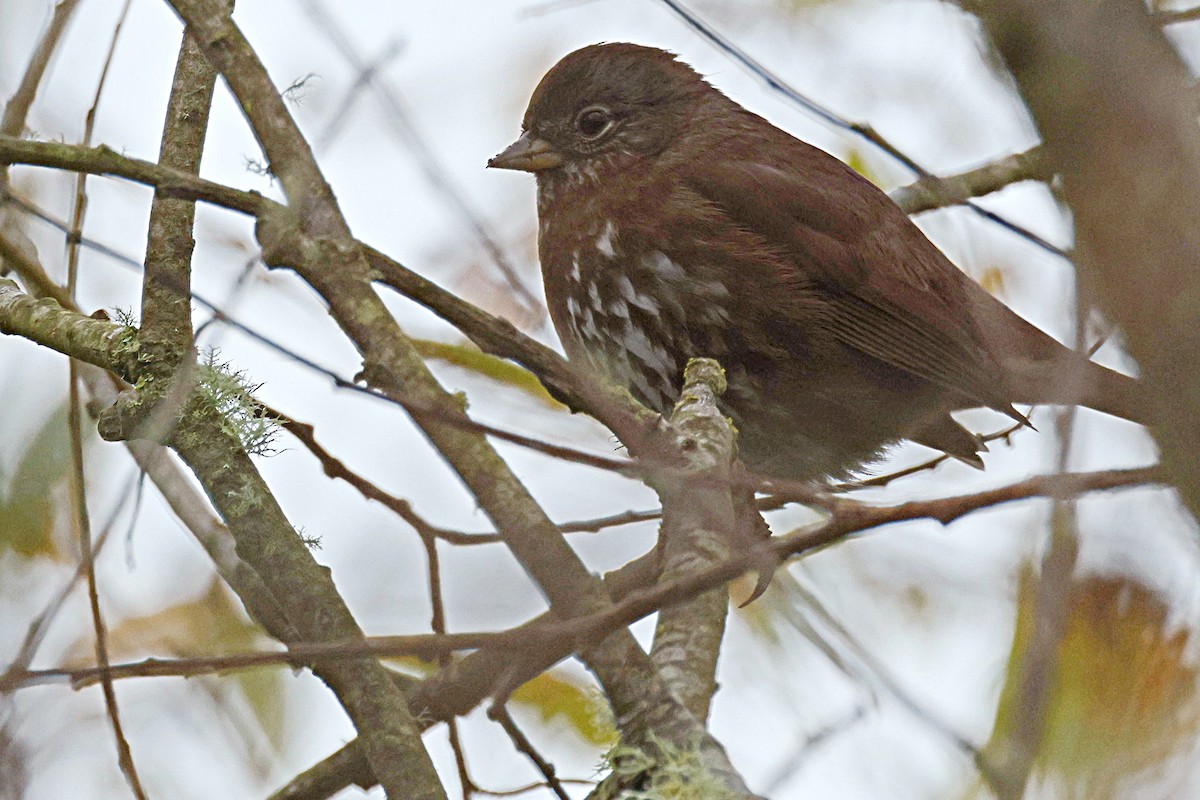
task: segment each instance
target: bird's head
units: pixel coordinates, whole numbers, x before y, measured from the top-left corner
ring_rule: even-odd
[[[699,74],[665,50],[625,43],[589,45],[564,57],[542,79],[531,98],[518,140],[488,162],[490,167],[528,171],[547,178],[561,170],[594,174],[601,163],[612,163],[624,157],[649,158],[663,151],[684,129],[706,94],[716,92]]]

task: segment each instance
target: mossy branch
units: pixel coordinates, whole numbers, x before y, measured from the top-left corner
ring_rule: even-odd
[[[128,380],[137,373],[138,343],[135,329],[104,320],[89,318],[63,308],[57,301],[48,298],[36,299],[21,291],[17,284],[10,279],[0,278],[0,333],[18,335],[71,357],[112,371]]]

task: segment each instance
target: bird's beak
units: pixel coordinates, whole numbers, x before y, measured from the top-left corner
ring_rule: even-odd
[[[564,160],[562,154],[558,152],[545,140],[534,136],[532,131],[526,131],[514,143],[488,161],[487,167],[535,172],[560,166]]]

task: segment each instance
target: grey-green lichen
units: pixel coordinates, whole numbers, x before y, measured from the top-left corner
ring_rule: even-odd
[[[254,483],[245,483],[237,489],[226,493],[229,501],[226,507],[226,512],[235,517],[242,517],[264,506],[267,502],[267,495]]]
[[[253,395],[262,385],[250,382],[244,371],[232,369],[230,363],[220,361],[217,351],[209,351],[203,356],[197,390],[204,399],[219,415],[223,431],[237,439],[248,454],[265,456],[275,454],[273,444],[279,432],[277,421],[263,413],[261,407],[253,400]]]
[[[604,766],[610,768],[619,786],[637,785],[636,789],[622,789],[613,800],[732,800],[738,796],[707,768],[700,746],[680,747],[651,735],[652,752],[625,745],[617,745],[604,755]]]

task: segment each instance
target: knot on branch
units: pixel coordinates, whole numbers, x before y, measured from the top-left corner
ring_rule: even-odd
[[[287,207],[277,206],[258,216],[255,228],[255,234],[262,251],[262,261],[271,268],[289,267],[300,271],[317,261],[319,250],[311,237],[303,231],[296,216]]]
[[[706,358],[694,358],[689,360],[684,371],[684,392],[703,386],[717,396],[723,395],[727,388],[727,380],[724,370],[716,359]]]
[[[139,438],[136,434],[145,417],[144,407],[135,391],[123,391],[113,404],[96,414],[97,431],[103,440],[112,442],[123,441]]]
[[[675,444],[683,454],[687,472],[696,472],[727,468],[735,456],[736,431],[730,421],[722,414],[717,401],[728,387],[724,371],[718,362],[709,358],[695,358],[690,360],[684,371],[684,387],[670,417],[669,424]]]

